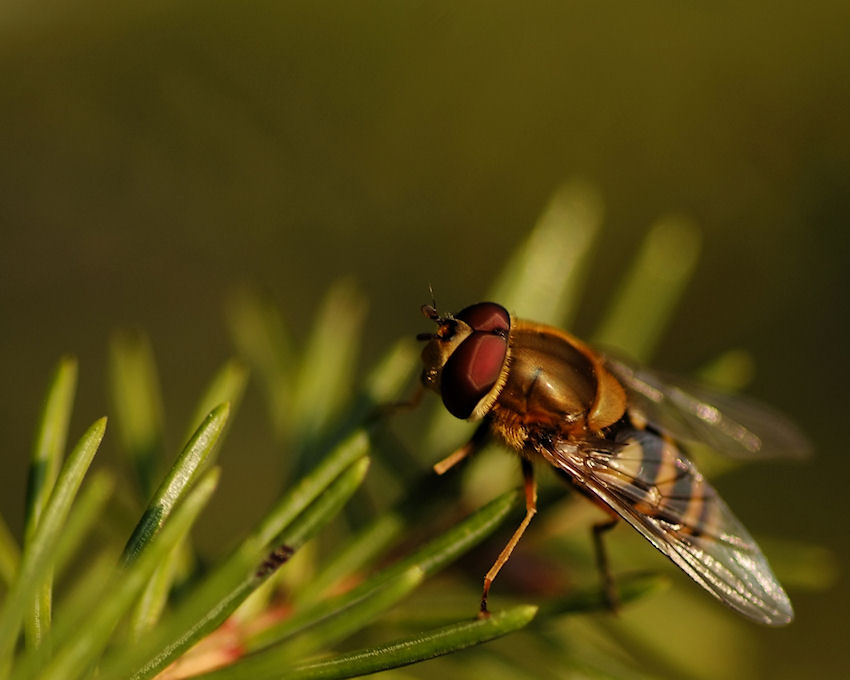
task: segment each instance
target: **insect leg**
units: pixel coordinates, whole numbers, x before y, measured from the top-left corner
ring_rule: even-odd
[[[402,411],[414,410],[421,402],[425,392],[424,386],[420,383],[409,398],[405,400],[379,404],[374,407],[369,415],[369,421],[378,421]]]
[[[537,490],[533,467],[529,460],[521,458],[526,505],[526,514],[520,525],[514,533],[484,578],[484,584],[479,614],[479,618],[488,617],[487,602],[488,593],[494,579],[509,558],[529,524],[532,518],[536,514]]]
[[[619,601],[609,563],[603,539],[603,534],[613,528],[619,521],[619,517],[613,516],[609,520],[594,524],[592,528],[597,567],[601,579],[606,602],[612,611],[616,611],[619,607]]]
[[[434,471],[439,475],[443,474],[465,458],[479,450],[487,443],[490,437],[490,423],[486,418],[476,429],[469,441],[433,466]]]

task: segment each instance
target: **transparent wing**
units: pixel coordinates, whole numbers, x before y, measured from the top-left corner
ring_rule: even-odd
[[[718,452],[734,458],[746,459],[759,458],[803,458],[811,454],[811,444],[802,432],[782,414],[763,404],[739,395],[724,394],[683,378],[671,376],[629,364],[621,359],[606,355],[606,365],[628,391],[630,406],[639,412],[654,426],[681,441],[703,443]]]
[[[776,579],[759,547],[714,489],[675,445],[653,432],[624,426],[612,441],[604,440],[579,445],[563,440],[540,452],[549,462],[567,473],[578,487],[616,512],[696,582],[724,603],[748,618],[767,625],[785,625],[793,619],[793,612],[789,599]]]

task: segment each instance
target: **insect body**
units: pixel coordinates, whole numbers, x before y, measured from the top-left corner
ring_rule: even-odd
[[[437,332],[418,336],[428,342],[423,351],[423,384],[439,393],[448,411],[458,418],[482,421],[469,442],[434,467],[440,474],[482,446],[493,435],[520,454],[525,481],[526,516],[485,578],[480,610],[484,615],[490,586],[536,512],[536,489],[531,462],[542,459],[564,474],[577,489],[606,510],[614,519],[594,528],[598,558],[609,598],[613,602],[613,590],[602,548],[601,533],[622,518],[710,593],[748,618],[769,625],[784,625],[793,619],[792,605],[753,539],[687,457],[678,441],[701,441],[732,456],[804,453],[809,444],[789,422],[760,404],[713,394],[606,357],[563,330],[513,318],[503,307],[490,301],[469,306],[455,315],[440,315],[432,305],[423,306],[423,313],[437,324]]]

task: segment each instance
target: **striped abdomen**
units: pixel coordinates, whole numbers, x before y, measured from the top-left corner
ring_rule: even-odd
[[[673,525],[680,532],[695,535],[718,537],[718,494],[673,441],[652,429],[639,429],[628,423],[620,427],[613,437],[614,446],[607,449],[599,447],[586,452],[585,464],[592,472],[597,480],[630,505],[639,513]]]

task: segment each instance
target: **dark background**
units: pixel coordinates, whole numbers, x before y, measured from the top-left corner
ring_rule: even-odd
[[[850,10],[847,3],[334,2],[112,3],[79,1],[44,4],[6,2],[0,12],[0,450],[3,462],[0,510],[19,533],[27,457],[40,403],[53,364],[69,350],[81,358],[80,384],[71,437],[110,408],[104,387],[108,337],[116,327],[141,327],[151,336],[161,371],[168,424],[175,448],[200,388],[232,350],[221,311],[231,286],[248,280],[265,286],[279,303],[296,337],[303,338],[326,287],[346,274],[357,279],[371,304],[362,365],[367,366],[398,336],[424,330],[418,309],[432,283],[445,309],[477,300],[563,180],[579,175],[597,185],[605,202],[605,225],[575,331],[588,334],[650,223],[671,212],[688,214],[704,230],[703,255],[685,300],[656,357],[659,366],[689,371],[729,347],[744,347],[756,357],[757,373],[750,391],[794,415],[816,442],[817,458],[809,464],[749,468],[724,479],[723,493],[753,530],[830,546],[843,566],[848,561],[847,422],[850,174]],[[758,631],[765,675],[788,678],[846,670],[847,582],[844,573],[833,591],[793,594],[799,620],[787,630]],[[212,511],[227,536],[246,524],[233,507],[255,517],[274,496],[274,455],[258,396],[249,393],[230,441],[224,485]]]

